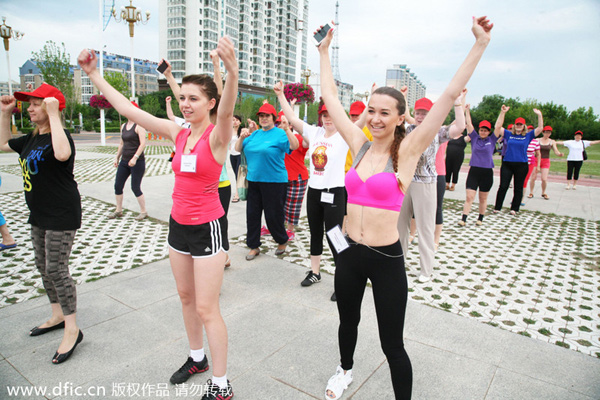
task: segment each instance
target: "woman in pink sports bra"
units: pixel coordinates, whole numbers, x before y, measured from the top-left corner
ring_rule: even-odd
[[[493,25],[485,17],[473,18],[472,29],[476,42],[450,83],[423,121],[410,135],[405,137],[404,123],[406,104],[403,95],[395,89],[382,87],[375,90],[368,103],[367,126],[373,137],[373,143],[369,143],[361,129],[351,122],[340,103],[332,73],[328,51],[333,35],[332,28],[318,47],[320,53],[322,96],[333,122],[348,144],[355,163],[346,176],[346,188],[348,192],[348,205],[345,237],[349,247],[339,253],[335,276],[335,289],[340,322],[338,334],[341,362],[327,384],[325,399],[339,399],[352,380],[353,358],[357,340],[361,306],[367,279],[371,280],[382,348],[388,360],[396,399],[410,399],[412,391],[412,367],[403,342],[403,330],[408,288],[397,224],[404,195],[412,179],[420,156],[434,139],[448,113],[466,85],[490,41],[490,31]],[[388,393],[382,393],[381,398],[389,398]]]
[[[95,53],[83,49],[78,58],[79,65],[120,114],[153,132],[174,142],[177,149],[172,165],[175,175],[171,216],[169,230],[169,258],[182,306],[183,318],[190,347],[190,355],[184,365],[171,376],[171,383],[180,384],[188,380],[193,374],[203,372],[209,369],[208,361],[204,353],[203,338],[203,328],[206,332],[213,362],[213,378],[209,380],[203,399],[229,399],[234,396],[226,376],[228,339],[226,326],[220,312],[219,299],[226,255],[223,249],[223,238],[221,234],[224,212],[219,199],[218,190],[219,177],[226,158],[231,135],[231,124],[238,88],[238,66],[235,56],[235,47],[229,38],[223,37],[219,41],[216,51],[223,62],[228,73],[222,96],[219,101],[218,89],[212,78],[206,75],[190,75],[183,78],[179,98],[180,110],[191,128],[186,130],[170,120],[158,118],[137,108],[105,81],[96,69],[97,58]],[[210,115],[216,113],[216,126],[210,123]]]

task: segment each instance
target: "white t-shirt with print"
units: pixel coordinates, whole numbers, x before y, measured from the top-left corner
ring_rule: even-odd
[[[307,139],[310,145],[307,154],[310,160],[310,173],[308,186],[314,189],[325,189],[344,186],[346,154],[350,148],[338,132],[327,138],[325,136],[326,131],[323,127],[313,126],[303,122],[303,137]]]

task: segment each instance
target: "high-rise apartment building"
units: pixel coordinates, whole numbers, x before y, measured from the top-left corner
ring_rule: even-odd
[[[414,72],[410,72],[410,68],[408,68],[406,64],[396,64],[391,68],[386,70],[386,86],[392,86],[399,90],[403,86],[408,86],[408,107],[413,108],[416,101],[418,99],[426,96],[426,86],[419,80],[417,78]]]
[[[175,79],[180,80],[184,75],[200,73],[213,73],[213,68],[209,53],[216,48],[220,36],[227,35],[234,41],[239,66],[239,82],[243,84],[266,87],[271,87],[277,80],[282,80],[286,83],[298,81],[301,70],[306,68],[306,27],[302,28],[308,17],[308,0],[159,0],[159,54],[170,61]]]

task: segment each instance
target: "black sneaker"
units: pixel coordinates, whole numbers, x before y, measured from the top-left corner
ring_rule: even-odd
[[[337,300],[336,294],[335,292],[331,295],[330,299],[331,301],[336,302]]]
[[[307,274],[306,278],[301,282],[301,285],[305,287],[310,286],[314,283],[317,283],[321,281],[321,275],[319,274],[315,274],[311,271],[310,270]]]
[[[200,362],[196,362],[189,356],[187,360],[182,367],[178,370],[171,376],[170,381],[173,384],[180,384],[187,381],[193,374],[204,372],[208,370],[209,368],[207,357],[205,356]]]
[[[206,391],[203,396],[201,400],[227,400],[232,399],[234,395],[229,380],[226,382],[228,383],[226,388],[222,389],[217,385],[212,383],[213,382],[209,379],[206,385]]]

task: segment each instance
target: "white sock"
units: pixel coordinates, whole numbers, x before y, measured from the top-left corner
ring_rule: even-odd
[[[222,389],[226,389],[228,385],[227,378],[227,376],[225,375],[221,377],[216,377],[213,375],[212,379],[212,383],[217,385],[218,387]]]
[[[203,348],[200,349],[196,350],[194,350],[190,349],[190,355],[194,361],[195,362],[199,362],[203,360],[205,356],[205,353]]]

